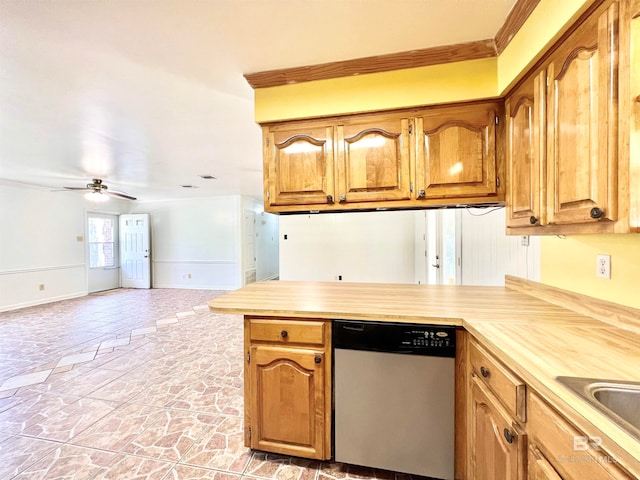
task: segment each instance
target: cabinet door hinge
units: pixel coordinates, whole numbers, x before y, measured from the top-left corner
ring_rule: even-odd
[[[413,125],[410,124],[408,127],[408,131],[409,135],[411,135],[413,131]]]
[[[266,140],[266,147],[268,148],[270,145],[270,141],[268,137]]]
[[[248,429],[248,435],[250,441],[252,437],[252,429],[250,426]]]
[[[412,183],[410,183],[410,192],[413,193],[414,191],[414,184]]]
[[[249,350],[247,353],[247,363],[251,363],[250,362],[251,355]]]
[[[267,191],[267,199],[270,199],[270,191]]]
[[[499,118],[496,114],[495,119],[495,125],[498,125],[499,123]]]
[[[498,176],[496,179],[496,186],[499,187],[500,187],[500,180]]]

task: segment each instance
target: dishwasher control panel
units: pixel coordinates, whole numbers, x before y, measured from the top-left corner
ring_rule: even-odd
[[[333,348],[375,351],[419,355],[450,357],[455,357],[456,343],[456,329],[452,326],[429,325],[405,323],[339,320],[333,320]]]

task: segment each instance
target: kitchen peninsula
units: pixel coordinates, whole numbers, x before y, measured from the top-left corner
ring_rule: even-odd
[[[212,311],[245,315],[245,441],[252,448],[327,460],[331,455],[331,327],[333,319],[386,322],[402,322],[458,326],[458,352],[456,360],[456,478],[490,478],[491,470],[505,470],[505,478],[561,478],[565,479],[640,478],[640,439],[556,381],[557,375],[640,382],[640,316],[637,310],[603,302],[513,277],[506,277],[506,287],[441,286],[323,282],[288,282],[274,281],[254,283],[209,302]],[[310,385],[297,408],[312,408],[310,427],[279,421],[278,402],[271,398],[268,425],[259,425],[256,413],[264,396],[265,381],[281,381],[280,372],[260,373],[261,383],[256,385],[257,364],[275,366],[278,361],[275,352],[306,373],[306,380],[288,378],[300,388]],[[504,419],[504,441],[501,429],[495,438],[477,438],[488,431],[481,426],[485,414],[495,425]],[[597,439],[592,451],[575,450],[575,438]],[[487,463],[486,448],[498,442],[497,454]],[[290,445],[273,439],[295,439]],[[551,471],[557,476],[541,477]]]

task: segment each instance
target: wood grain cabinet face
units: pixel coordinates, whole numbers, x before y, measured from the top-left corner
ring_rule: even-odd
[[[416,121],[417,146],[416,155],[417,197],[426,199],[437,198],[460,198],[497,195],[496,158],[496,118],[498,114],[498,104],[486,104],[439,108],[435,108],[418,114]]]
[[[471,432],[470,443],[471,467],[469,472],[469,478],[475,480],[494,480],[498,478],[506,480],[524,480],[526,473],[526,435],[521,431],[503,408],[500,403],[482,384],[474,373],[471,388],[471,406],[469,414],[469,419]]]
[[[558,473],[560,478],[567,480],[630,480],[634,478],[618,468],[614,458],[607,453],[607,444],[603,442],[602,437],[579,430],[573,425],[536,395],[530,394],[528,403],[529,421],[527,430],[536,446],[545,455],[547,464]]]
[[[506,198],[507,228],[526,228],[546,224],[546,191],[545,108],[546,72],[542,71],[531,76],[506,100],[507,144],[507,194]]]
[[[528,467],[527,480],[563,480],[542,453],[532,444],[529,449],[528,462]]]
[[[548,96],[547,128],[548,194],[548,221],[552,224],[576,224],[603,221],[616,221],[618,217],[617,193],[618,189],[618,157],[617,153],[618,137],[618,50],[617,46],[618,30],[618,2],[613,2],[605,11],[588,19],[551,55],[547,70]],[[591,212],[595,207],[604,212],[599,220],[591,217]]]
[[[329,377],[325,378],[323,351],[255,345],[251,349],[251,377],[253,392],[251,400],[253,416],[251,448],[269,451],[276,451],[311,458],[324,458],[325,395],[325,381],[329,381]]]
[[[382,118],[378,119],[368,119],[366,123],[337,125],[337,147],[338,167],[339,201],[343,203],[406,200],[410,199],[411,191],[409,119],[388,120]]]
[[[263,128],[264,151],[265,200],[268,206],[301,205],[311,205],[332,203],[334,195],[334,168],[333,127],[309,127],[292,125],[285,128]]]
[[[285,319],[276,319],[245,317],[245,328],[244,343],[246,351],[245,376],[245,445],[251,448],[276,453],[323,460],[331,457],[331,322],[319,320]]]

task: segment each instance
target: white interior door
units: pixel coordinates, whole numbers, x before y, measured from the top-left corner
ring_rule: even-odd
[[[244,283],[245,285],[256,281],[256,237],[255,212],[251,210],[245,209],[243,219],[243,231],[244,235],[243,244]]]
[[[150,246],[150,218],[149,214],[124,214],[120,216],[120,244],[122,288],[151,288],[151,278],[150,259],[151,255]]]
[[[427,284],[446,284],[453,285],[461,283],[461,222],[460,211],[456,209],[443,209],[441,210],[428,210],[426,216],[426,274]]]
[[[118,216],[110,214],[87,212],[87,221],[88,275],[88,292],[91,293],[118,288],[120,287],[120,264],[118,254]]]

